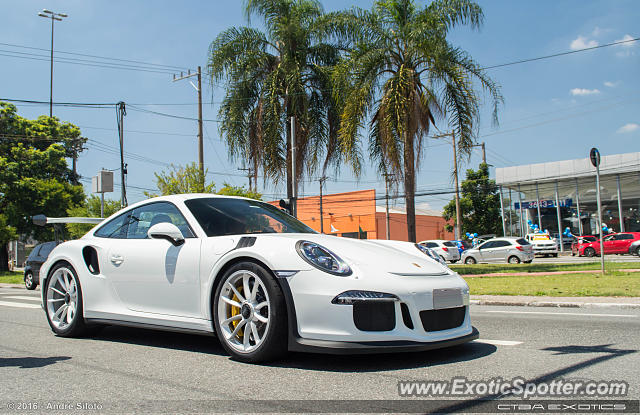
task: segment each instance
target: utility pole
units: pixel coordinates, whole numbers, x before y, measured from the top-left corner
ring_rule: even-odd
[[[182,71],[177,78],[175,73],[173,76],[173,82],[197,76],[197,86],[190,81],[190,83],[198,93],[198,155],[199,167],[202,183],[204,187],[204,167],[203,144],[203,123],[202,106],[201,67],[197,66],[197,72],[191,73],[190,69],[185,76]]]
[[[125,177],[127,173],[127,166],[124,162],[124,154],[123,147],[124,135],[124,131],[123,120],[126,115],[126,108],[125,103],[121,101],[117,105],[117,120],[119,137],[120,159],[121,185],[121,206],[125,207],[128,205],[125,186],[126,182]]]
[[[53,101],[52,97],[53,75],[53,59],[54,37],[54,21],[62,21],[62,18],[68,17],[68,15],[64,13],[56,13],[46,9],[44,9],[37,15],[51,20],[51,39],[50,62],[50,117],[52,117],[52,105]]]
[[[295,123],[295,116],[291,116],[290,121],[291,127],[291,176],[292,186],[291,207],[293,216],[297,218],[297,193],[296,170],[296,152]]]
[[[386,233],[386,239],[390,241],[390,225],[389,204],[389,187],[388,185],[389,181],[389,177],[393,177],[395,175],[384,172],[383,174],[385,178],[385,211]]]
[[[319,179],[320,189],[320,197],[319,201],[320,213],[320,232],[324,234],[323,227],[323,186],[324,182],[329,178],[325,176],[323,176]]]
[[[457,152],[455,134],[452,132],[434,136],[433,138],[441,138],[450,137],[451,139],[453,151],[454,173],[455,194],[456,216],[456,225],[455,229],[456,233],[455,237],[459,240],[461,239],[461,214],[460,207],[459,184],[458,173]]]
[[[485,165],[487,163],[486,158],[486,151],[485,142],[481,142],[483,143],[473,145],[472,147],[481,147],[482,151],[482,161]]]
[[[252,183],[252,179],[254,176],[254,172],[252,168],[250,167],[248,168],[238,168],[238,170],[242,171],[246,171],[249,183],[249,190],[252,191],[253,189]]]

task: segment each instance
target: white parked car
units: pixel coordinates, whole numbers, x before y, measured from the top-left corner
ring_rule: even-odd
[[[490,263],[495,262],[505,262],[515,264],[523,262],[526,263],[531,263],[535,257],[532,249],[532,245],[523,238],[515,237],[500,237],[491,239],[473,248],[463,251],[462,256],[462,261],[466,264],[474,264],[482,262]]]
[[[545,233],[532,233],[526,235],[525,238],[528,242],[532,244],[533,248],[534,255],[540,255],[558,257],[558,242]]]
[[[441,257],[443,261],[454,263],[458,262],[460,259],[460,253],[457,246],[455,242],[446,240],[428,240],[419,242],[419,244],[432,249]]]
[[[42,299],[49,325],[61,337],[80,336],[96,325],[123,325],[216,335],[225,349],[236,359],[253,362],[278,358],[289,350],[337,353],[381,352],[423,350],[460,344],[478,338],[478,332],[470,323],[468,286],[460,276],[435,260],[417,244],[393,241],[362,241],[319,234],[297,220],[271,205],[250,199],[201,194],[159,197],[132,205],[111,216],[80,239],[66,242],[56,247],[42,267]]]

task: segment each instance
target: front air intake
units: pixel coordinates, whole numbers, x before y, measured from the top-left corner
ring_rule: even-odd
[[[395,303],[391,301],[357,301],[353,303],[353,318],[356,328],[363,331],[389,331],[395,329]]]
[[[425,331],[430,332],[452,329],[461,326],[464,321],[466,313],[466,306],[450,308],[443,309],[427,310],[420,311],[420,316],[423,327]]]

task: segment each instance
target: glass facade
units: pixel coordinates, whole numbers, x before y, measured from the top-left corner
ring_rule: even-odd
[[[552,181],[503,185],[503,195],[507,195],[504,200],[505,204],[505,218],[507,234],[519,235],[531,232],[527,224],[529,220],[534,224],[538,224],[541,230],[547,230],[552,234],[561,234],[567,226],[574,235],[590,235],[599,234],[595,174],[593,176],[560,178]],[[640,232],[640,172],[628,172],[617,174],[601,174],[600,186],[603,224],[612,232],[631,231]],[[558,221],[558,210],[556,206],[556,187],[559,206],[560,221]],[[512,204],[508,199],[509,188],[512,192]],[[511,209],[511,228],[509,224],[509,209]],[[520,205],[522,199],[522,211]]]

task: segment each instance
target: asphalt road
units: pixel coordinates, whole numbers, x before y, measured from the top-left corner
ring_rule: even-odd
[[[36,402],[39,406],[35,412],[51,412],[43,405],[62,402],[98,405],[104,411],[134,411],[190,412],[191,408],[206,412],[212,408],[211,400],[224,400],[230,407],[229,412],[251,411],[251,400],[348,400],[383,399],[398,400],[398,382],[404,380],[449,380],[460,375],[475,380],[497,377],[508,379],[519,376],[536,381],[564,378],[579,378],[595,380],[627,380],[630,384],[629,399],[638,399],[640,395],[637,382],[640,365],[640,310],[600,309],[572,309],[472,306],[471,312],[474,325],[480,330],[481,340],[453,348],[421,353],[354,356],[333,356],[314,354],[291,354],[286,361],[267,365],[244,364],[229,359],[215,338],[117,327],[107,327],[95,338],[67,339],[54,336],[39,305],[38,293],[20,289],[0,288],[0,413],[34,413],[9,409],[8,404]],[[277,402],[260,410],[286,411],[288,402]],[[472,410],[477,401],[469,399],[461,409]],[[91,409],[75,413],[94,413]]]

